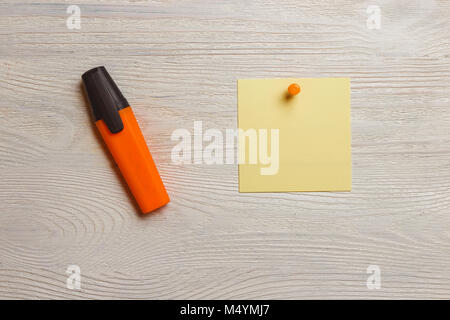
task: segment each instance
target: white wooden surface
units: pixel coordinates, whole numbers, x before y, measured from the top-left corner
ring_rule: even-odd
[[[401,0],[357,1],[268,0],[260,1],[101,1],[5,0],[0,6],[0,298],[55,299],[84,298],[196,298],[286,298],[450,298],[450,3],[446,1]],[[238,194],[237,165],[172,165],[169,154],[176,143],[169,138],[175,128],[192,129],[194,120],[202,120],[204,128],[236,128],[236,80],[240,78],[281,77],[335,77],[352,77],[352,99],[353,192],[345,193]],[[173,201],[154,215],[140,216],[120,176],[94,129],[79,83],[82,72],[99,65],[106,65],[133,107]],[[66,268],[73,263],[81,267],[82,287],[79,291],[66,289]],[[383,22],[380,31],[366,28],[368,5],[380,5]],[[70,30],[66,28],[67,8],[72,3],[81,7],[81,30]],[[378,265],[381,270],[381,290],[366,289],[367,266]]]

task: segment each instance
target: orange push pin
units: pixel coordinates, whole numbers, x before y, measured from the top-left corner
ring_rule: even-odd
[[[299,85],[296,83],[294,83],[290,85],[289,84],[288,91],[291,96],[294,96],[298,94],[299,92],[300,94],[301,89]]]

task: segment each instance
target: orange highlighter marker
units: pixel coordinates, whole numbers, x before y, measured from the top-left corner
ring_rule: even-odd
[[[82,78],[95,119],[95,124],[127,183],[141,210],[144,214],[166,205],[170,200],[135,117],[133,112],[127,101],[105,68],[101,66],[92,69],[83,74]]]

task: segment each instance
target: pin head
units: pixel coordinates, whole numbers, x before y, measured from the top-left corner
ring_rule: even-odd
[[[289,85],[288,90],[289,94],[292,96],[297,95],[301,90],[300,86],[296,83],[291,83],[293,84]]]

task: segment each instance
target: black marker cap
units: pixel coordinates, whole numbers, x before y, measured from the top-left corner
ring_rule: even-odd
[[[120,110],[129,106],[127,101],[103,65],[89,70],[82,75],[82,78],[95,119],[95,121],[103,119],[111,133],[117,133],[123,130],[123,123],[118,112]]]

